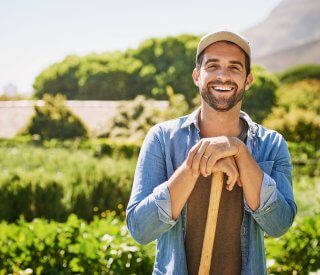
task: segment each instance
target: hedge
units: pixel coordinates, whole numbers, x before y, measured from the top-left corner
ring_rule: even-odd
[[[129,141],[126,139],[121,138],[115,139],[104,138],[94,139],[84,139],[78,138],[66,140],[51,139],[49,140],[42,140],[37,136],[20,136],[12,139],[0,138],[0,148],[3,147],[3,148],[24,146],[31,145],[36,147],[49,149],[56,148],[61,148],[73,150],[87,150],[91,152],[95,157],[107,156],[115,158],[129,158],[137,156],[141,148],[142,140],[133,141]]]
[[[61,223],[40,219],[36,219],[29,223],[21,219],[17,223],[9,224],[5,222],[0,223],[0,274],[46,274],[151,274],[153,263],[153,244],[143,247],[134,242],[130,236],[123,222],[106,212],[107,216],[105,219],[101,219],[96,216],[91,223],[87,223],[83,220],[79,219],[76,215],[70,215],[66,223]]]
[[[27,221],[37,217],[44,217],[64,222],[69,214],[75,213],[80,217],[90,221],[93,215],[108,209],[121,213],[128,202],[135,168],[136,158],[113,159],[105,156],[98,158],[93,155],[92,151],[82,150],[74,150],[62,148],[44,148],[27,145],[12,147],[0,147],[0,163],[1,167],[0,188],[0,220],[14,221],[22,214]]]
[[[268,269],[270,274],[297,274],[306,275],[313,271],[320,271],[320,213],[313,216],[303,218],[297,221],[289,231],[282,237],[278,239],[274,239],[268,238],[266,242],[267,246]]]
[[[11,273],[18,274],[31,274],[79,274],[151,274],[154,254],[154,243],[143,246],[137,245],[130,236],[123,222],[107,211],[102,219],[95,216],[92,222],[88,223],[74,215],[70,215],[66,223],[36,219],[29,223],[20,218],[17,223],[9,224],[5,222],[0,223],[0,274],[7,274]],[[280,238],[267,238],[266,243],[268,274],[306,274],[320,269],[320,213],[316,215],[299,219],[288,232]]]

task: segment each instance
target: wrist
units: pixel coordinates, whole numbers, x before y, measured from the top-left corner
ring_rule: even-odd
[[[237,138],[235,138],[236,140],[236,144],[238,151],[237,149],[237,154],[233,157],[237,160],[238,160],[242,157],[246,155],[248,152],[247,147],[242,141]]]

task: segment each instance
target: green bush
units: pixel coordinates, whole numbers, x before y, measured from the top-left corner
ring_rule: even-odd
[[[320,110],[320,80],[312,79],[305,79],[303,80],[297,81],[293,83],[287,84],[282,84],[276,91],[276,106],[282,107],[287,111],[293,108],[297,108],[306,110],[313,111],[319,114]]]
[[[23,271],[37,274],[151,274],[153,263],[153,244],[143,247],[134,242],[130,236],[124,224],[120,220],[109,213],[105,213],[107,218],[100,219],[97,217],[89,224],[73,215],[69,216],[66,223],[59,223],[51,221],[36,219],[29,223],[23,220],[19,220],[16,224],[9,224],[5,222],[0,223],[0,274],[7,274],[11,273],[18,274]]]
[[[64,105],[65,99],[62,95],[51,96],[47,94],[43,96],[44,106],[35,106],[35,115],[31,119],[22,134],[32,135],[36,135],[43,139],[50,139],[54,138],[59,139],[69,139],[79,137],[87,138],[87,129],[78,117],[76,116]]]
[[[68,149],[73,151],[78,150],[85,150],[88,154],[92,154],[97,157],[109,156],[115,159],[137,157],[141,147],[141,141],[130,141],[126,139],[110,139],[106,138],[86,139],[75,139],[61,140],[55,139],[45,140],[41,140],[36,137],[26,135],[24,136],[18,136],[12,139],[0,138],[0,148],[5,148],[27,146],[34,146],[40,148],[52,149],[57,148],[61,148]]]
[[[268,268],[270,274],[308,274],[312,271],[316,271],[320,269],[320,214],[317,214],[311,217],[305,217],[300,220],[282,237],[278,239],[267,238],[267,246]]]
[[[11,221],[17,220],[21,214],[28,220],[37,217],[44,217],[61,221],[65,220],[70,213],[75,213],[82,218],[90,220],[95,213],[110,209],[121,213],[124,209],[118,209],[119,205],[125,206],[128,201],[132,183],[136,158],[125,159],[116,158],[112,159],[104,156],[97,158],[93,156],[93,152],[89,150],[79,149],[72,150],[63,148],[44,148],[28,145],[21,145],[13,147],[0,147],[0,163],[1,167],[0,188],[0,219]]]
[[[242,108],[244,111],[248,113],[255,122],[260,123],[264,120],[271,111],[271,109],[275,103],[276,99],[275,92],[279,85],[278,79],[264,68],[256,65],[252,69],[252,73],[254,77],[253,83],[249,89],[245,93]]]
[[[319,147],[320,133],[320,80],[308,79],[299,81],[280,86],[276,93],[277,100],[276,101],[276,105],[268,117],[263,122],[264,125],[278,131],[283,134],[285,138],[289,141],[301,142],[302,141],[317,143]]]
[[[306,65],[301,65],[291,68],[284,72],[280,74],[279,73],[279,78],[282,83],[290,83],[305,79],[309,79],[311,78],[316,79],[320,79],[320,66],[318,65],[312,64],[308,64]]]
[[[306,110],[298,108],[292,108],[288,111],[281,107],[277,107],[279,108],[274,108],[272,113],[264,120],[263,124],[269,128],[276,130],[282,134],[288,141],[301,142],[303,141],[308,142],[315,142],[320,140],[320,116],[313,111]]]
[[[143,140],[146,134],[151,127],[156,123],[161,121],[161,110],[156,108],[154,100],[148,99],[141,95],[142,96],[138,96],[132,101],[125,102],[120,105],[117,112],[111,120],[107,126],[107,131],[103,136],[114,139],[119,138],[135,141],[136,140]]]
[[[298,178],[302,175],[311,177],[315,177],[320,176],[320,161],[319,163],[320,155],[320,149],[317,142],[310,143],[302,141],[300,142],[288,142],[288,145],[293,164],[294,167],[293,171],[294,177]]]

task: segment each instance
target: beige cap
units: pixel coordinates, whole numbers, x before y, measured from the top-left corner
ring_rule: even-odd
[[[199,43],[197,48],[196,61],[197,61],[199,54],[206,48],[213,43],[220,41],[229,41],[239,46],[244,52],[248,54],[248,55],[251,60],[251,51],[249,43],[244,37],[238,34],[228,31],[220,31],[216,32],[210,33],[202,37]]]

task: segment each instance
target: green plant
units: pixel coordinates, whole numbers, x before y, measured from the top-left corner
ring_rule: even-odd
[[[133,101],[124,102],[119,106],[118,111],[114,116],[109,122],[106,133],[103,136],[114,139],[119,138],[125,139],[133,141],[138,140],[143,140],[146,134],[151,127],[156,123],[161,121],[161,113],[160,109],[156,108],[155,101],[151,99],[147,99],[141,95],[136,97]]]
[[[35,115],[31,119],[22,134],[36,135],[45,140],[54,138],[59,139],[69,139],[79,137],[83,138],[87,137],[87,129],[78,117],[73,114],[64,104],[66,99],[61,95],[51,96],[47,94],[43,96],[44,106],[39,106],[35,105]]]
[[[133,177],[136,158],[112,158],[100,155],[97,159],[91,150],[66,148],[42,147],[30,145],[18,145],[7,147],[0,147],[1,158],[0,197],[2,204],[0,208],[0,220],[15,221],[21,214],[28,220],[37,217],[44,217],[61,221],[65,220],[70,213],[76,213],[82,218],[90,220],[94,214],[108,209],[117,211],[120,215],[123,210],[118,209],[118,205],[126,205],[129,198]]]
[[[153,258],[153,244],[143,247],[134,242],[130,236],[124,224],[110,212],[105,212],[105,218],[95,217],[91,223],[87,223],[74,215],[69,216],[66,223],[60,223],[40,219],[36,219],[29,223],[21,219],[15,224],[9,224],[5,222],[0,223],[0,274],[7,274],[11,273],[18,274],[23,271],[31,271],[35,274],[132,274],[150,274],[152,270]]]
[[[320,269],[320,213],[310,217],[305,217],[296,222],[292,228],[282,237],[278,239],[267,238],[267,256],[269,259],[269,265],[268,269],[270,274],[308,274],[312,271],[316,271]]]
[[[279,78],[282,83],[290,83],[298,81],[304,79],[309,79],[311,78],[316,79],[320,79],[320,66],[315,64],[308,64],[304,65],[300,65],[295,67],[290,68],[284,72],[280,74],[279,73]]]

